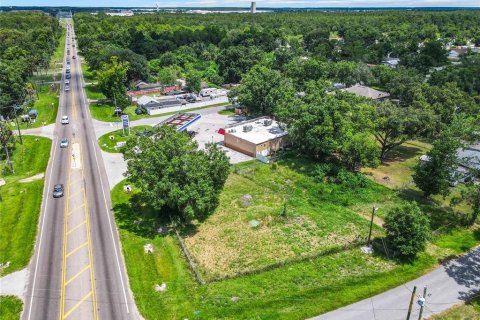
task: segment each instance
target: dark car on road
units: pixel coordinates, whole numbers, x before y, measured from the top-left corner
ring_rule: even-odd
[[[53,190],[53,197],[56,198],[63,197],[64,195],[64,188],[63,184],[55,184]]]

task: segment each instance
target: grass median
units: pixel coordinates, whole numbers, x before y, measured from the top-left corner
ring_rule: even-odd
[[[28,263],[32,254],[35,240],[45,178],[41,177],[22,182],[22,179],[33,177],[38,174],[45,172],[49,157],[51,143],[50,139],[30,136],[23,136],[23,144],[17,143],[12,157],[14,173],[2,173],[2,177],[7,183],[0,188],[2,199],[0,203],[0,263],[10,262],[9,267],[0,271],[1,276],[24,268]],[[0,163],[0,168],[5,169],[5,162],[3,159]]]

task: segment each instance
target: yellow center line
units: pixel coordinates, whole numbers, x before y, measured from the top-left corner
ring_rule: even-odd
[[[89,220],[89,212],[88,208],[86,192],[85,188],[83,188],[84,198],[84,203],[85,209],[84,211],[86,224],[87,238],[88,243],[89,259],[91,267],[90,269],[91,287],[92,298],[93,310],[93,319],[96,320],[98,319],[97,313],[96,290],[95,283],[94,268],[92,248]],[[76,112],[75,95],[73,89],[72,94],[73,112],[76,118]],[[79,150],[80,154],[79,157],[82,164],[84,164],[83,154],[82,150],[82,146],[81,144]],[[82,179],[85,181],[84,165],[81,166],[82,175]],[[75,66],[75,64],[72,65]]]
[[[76,279],[79,276],[86,270],[89,268],[90,268],[90,264],[89,264],[86,266],[71,278],[65,283],[66,286]]]
[[[69,212],[68,215],[69,216],[75,212],[77,210],[84,207],[86,205],[84,204],[80,204],[82,205],[78,206]]]
[[[80,223],[73,228],[68,231],[67,234],[68,235],[85,224],[86,222],[84,221]]]
[[[70,314],[74,311],[87,299],[92,295],[92,291],[90,291],[86,296],[82,298],[79,302],[68,311],[62,318],[63,319],[67,318]]]
[[[89,255],[89,259],[92,266],[90,269],[91,282],[92,294],[93,295],[92,299],[94,318],[96,320],[98,319],[97,314],[97,305],[95,295],[96,290],[95,283],[93,257],[91,239],[90,231],[89,218],[89,212],[87,204],[87,197],[85,187],[84,189],[84,197],[85,209],[84,211],[85,215],[85,219],[87,226],[87,235]],[[80,147],[80,157],[83,164],[83,156],[82,147]],[[85,180],[85,176],[83,166],[82,167],[82,176]]]
[[[68,259],[68,257],[76,252],[87,245],[88,242],[87,241],[85,242],[76,248],[69,252],[66,256]]]
[[[66,261],[67,241],[68,237],[67,233],[68,225],[68,208],[70,189],[71,167],[71,159],[69,156],[68,176],[67,191],[67,195],[65,203],[64,216],[64,227],[63,244],[62,267],[62,279],[61,290],[60,313],[60,319],[63,319],[65,310],[65,290],[66,268]],[[69,148],[66,150],[70,150],[70,146]]]

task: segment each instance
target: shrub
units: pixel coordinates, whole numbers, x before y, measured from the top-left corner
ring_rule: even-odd
[[[406,202],[403,204],[393,208],[387,213],[384,225],[387,234],[386,238],[389,245],[395,252],[400,254],[400,256],[410,258],[415,257],[417,253],[423,251],[424,249],[430,233],[429,226],[429,221],[426,215],[424,215],[416,203],[412,202]]]
[[[344,169],[340,169],[336,177],[336,182],[342,186],[344,188],[352,189],[363,188],[367,186],[368,182],[368,180],[363,174],[350,172]]]

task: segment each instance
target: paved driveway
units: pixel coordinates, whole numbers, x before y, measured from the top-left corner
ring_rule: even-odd
[[[419,311],[420,307],[417,303],[418,296],[423,295],[423,288],[427,285],[427,290],[426,307],[424,308],[423,317],[425,319],[432,315],[443,311],[458,303],[465,301],[480,291],[480,247],[477,247],[469,253],[456,260],[451,261],[431,272],[417,279],[373,297],[358,302],[322,315],[312,318],[320,320],[405,320],[413,286],[417,286],[415,302],[412,314],[410,319],[418,319]]]

